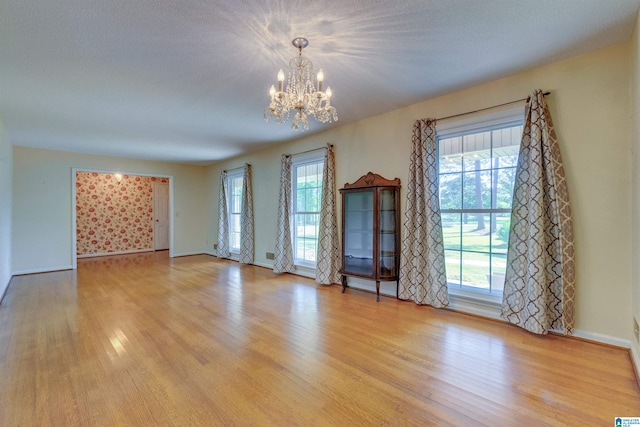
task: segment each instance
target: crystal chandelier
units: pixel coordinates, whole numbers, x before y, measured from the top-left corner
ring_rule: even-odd
[[[281,68],[277,74],[278,90],[273,84],[269,90],[270,102],[265,110],[264,117],[268,123],[270,116],[278,123],[286,123],[289,119],[290,113],[295,112],[292,122],[292,129],[297,130],[308,130],[308,115],[323,123],[330,123],[338,120],[336,109],[330,103],[332,92],[328,85],[325,92],[322,89],[324,74],[321,68],[318,72],[314,83],[313,75],[313,63],[307,58],[302,56],[302,49],[308,46],[308,42],[306,38],[299,37],[292,40],[293,47],[298,48],[299,54],[290,61],[287,82],[285,88],[285,73]]]

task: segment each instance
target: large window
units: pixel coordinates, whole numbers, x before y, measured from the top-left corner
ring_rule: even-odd
[[[243,178],[242,172],[227,176],[228,200],[229,236],[229,251],[233,253],[239,253],[241,244],[241,216],[242,200]]]
[[[462,130],[438,133],[440,198],[447,278],[449,288],[472,290],[499,295],[503,293],[514,181],[522,130],[522,119],[513,119],[474,128],[468,126]]]
[[[292,164],[293,218],[294,223],[293,230],[293,241],[294,263],[298,265],[315,267],[321,203],[323,171],[324,162],[323,157],[317,157],[295,160]]]

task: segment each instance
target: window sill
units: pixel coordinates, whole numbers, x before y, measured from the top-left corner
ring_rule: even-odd
[[[501,313],[502,295],[492,295],[476,291],[453,288],[449,289],[450,304],[449,308],[458,311],[499,320],[503,320],[500,316]]]

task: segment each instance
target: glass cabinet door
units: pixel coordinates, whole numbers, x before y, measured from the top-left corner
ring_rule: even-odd
[[[357,192],[344,193],[344,272],[365,275],[374,275],[373,264],[373,247],[374,237],[373,233],[374,203],[374,195],[373,191],[357,191]]]
[[[396,277],[397,273],[397,250],[396,245],[397,241],[396,234],[398,230],[396,230],[396,190],[390,189],[381,189],[379,197],[380,210],[379,215],[379,253],[380,257],[379,262],[379,277]]]

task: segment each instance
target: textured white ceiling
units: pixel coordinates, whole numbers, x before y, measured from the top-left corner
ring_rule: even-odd
[[[317,68],[323,68],[340,118],[336,126],[467,87],[631,39],[640,0],[312,0],[304,1],[266,0],[139,0],[0,0],[0,117],[12,144],[145,159],[207,164],[302,135],[286,125],[263,122],[263,112],[276,72],[297,54],[289,42],[296,36],[305,36],[311,42],[305,52]],[[311,123],[309,132],[317,132],[329,126]]]

